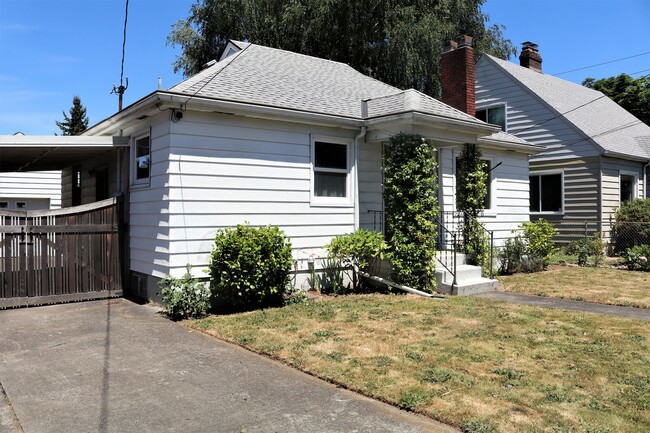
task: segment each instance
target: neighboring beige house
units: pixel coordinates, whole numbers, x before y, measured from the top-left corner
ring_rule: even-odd
[[[476,117],[501,126],[507,132],[532,143],[543,146],[545,150],[530,159],[530,204],[531,218],[544,218],[557,224],[565,241],[585,232],[580,225],[587,220],[591,232],[601,232],[607,239],[610,229],[610,219],[622,202],[648,196],[648,168],[650,161],[650,127],[645,124],[600,92],[542,73],[542,61],[537,45],[527,42],[523,48],[518,65],[484,54],[476,65]]]

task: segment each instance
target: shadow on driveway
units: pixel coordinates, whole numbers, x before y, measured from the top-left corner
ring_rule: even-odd
[[[171,322],[159,316],[155,308],[121,299],[116,299],[35,308],[0,311],[0,380],[20,424],[26,433],[99,431],[104,432],[402,432],[451,432],[455,430],[433,421],[354,394],[277,363]],[[12,431],[9,422],[2,422],[0,431]],[[0,402],[0,414],[5,413]]]

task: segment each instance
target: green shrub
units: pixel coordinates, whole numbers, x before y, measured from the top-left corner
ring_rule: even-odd
[[[577,256],[577,262],[579,266],[588,266],[588,261],[589,257],[593,257],[594,266],[600,266],[604,260],[604,245],[599,233],[597,233],[591,238],[583,238],[573,241],[567,246],[565,248],[565,253],[569,255],[573,255]]]
[[[246,224],[219,230],[216,236],[209,267],[211,279],[211,289],[216,301],[238,310],[282,305],[284,296],[288,289],[293,262],[290,242],[279,228],[272,226],[254,228]]]
[[[613,224],[611,233],[613,253],[617,255],[636,245],[650,245],[650,199],[638,199],[628,202],[623,202],[615,215],[616,222]]]
[[[542,260],[544,270],[547,267],[552,255],[558,251],[553,241],[553,237],[556,235],[557,231],[551,224],[541,217],[540,219],[534,222],[528,222],[521,224],[520,228],[523,230],[523,235],[526,245],[526,254],[531,260],[536,261]]]
[[[515,237],[506,240],[503,247],[498,254],[500,265],[499,273],[503,275],[508,275],[522,271],[522,262],[523,262],[526,250],[526,245],[520,235]]]
[[[205,316],[209,310],[210,306],[210,291],[206,283],[194,278],[191,273],[191,265],[186,265],[186,273],[180,278],[175,278],[169,275],[165,276],[158,284],[161,289],[157,295],[161,296],[164,304],[164,313],[173,320],[180,320],[188,318],[199,318]]]
[[[424,290],[432,290],[435,286],[435,261],[437,233],[434,219],[438,216],[436,174],[436,164],[433,145],[422,137],[400,133],[390,138],[390,144],[385,148],[384,159],[384,199],[386,215],[387,239],[391,249],[390,254],[392,269],[392,278],[398,283]]]
[[[388,246],[385,242],[381,233],[363,229],[359,229],[354,232],[343,235],[335,236],[326,247],[328,251],[328,264],[331,265],[338,262],[341,268],[356,268],[371,275],[375,275],[383,258]],[[334,280],[333,283],[342,285],[342,281]],[[359,289],[361,285],[359,285],[353,289]]]
[[[649,272],[650,270],[650,245],[637,245],[626,250],[623,256],[624,263],[626,267],[630,270],[644,271]]]

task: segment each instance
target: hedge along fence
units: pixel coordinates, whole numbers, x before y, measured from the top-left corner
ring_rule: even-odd
[[[434,155],[434,145],[420,136],[401,133],[390,138],[390,145],[385,147],[384,160],[384,199],[387,240],[390,247],[390,257],[395,282],[423,290],[433,290],[435,286],[435,260],[437,235],[434,220],[438,213],[436,172],[437,164]]]

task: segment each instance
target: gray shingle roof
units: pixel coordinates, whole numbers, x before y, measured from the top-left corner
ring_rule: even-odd
[[[593,140],[598,145],[604,150],[642,158],[650,158],[650,127],[641,121],[600,92],[556,77],[545,75],[506,61],[488,55],[486,56],[559,113],[566,113],[564,117]]]
[[[362,119],[362,101],[368,101],[368,118],[411,111],[415,111],[464,121],[480,125],[484,123],[429,96],[411,89],[404,91],[362,74],[346,64],[258,45],[233,42],[243,50],[225,58],[210,67],[169,89],[169,91],[206,97],[353,118]]]

